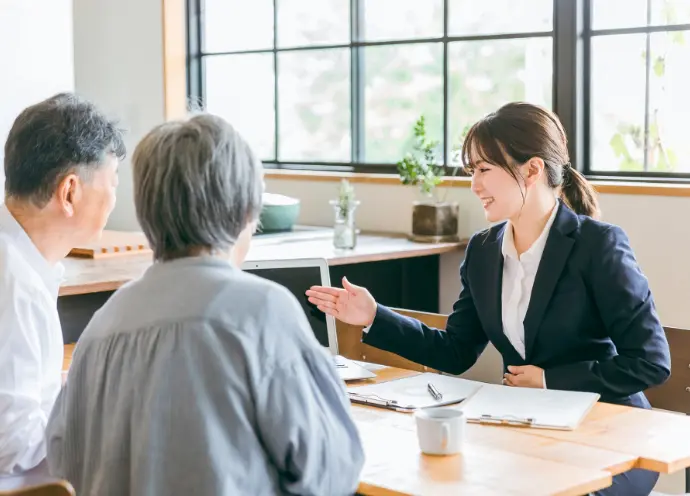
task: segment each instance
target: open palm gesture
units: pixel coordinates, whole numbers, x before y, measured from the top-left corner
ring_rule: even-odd
[[[323,312],[349,324],[367,326],[372,325],[376,312],[376,301],[366,288],[352,284],[343,276],[343,289],[323,286],[313,286],[305,292],[310,302]]]

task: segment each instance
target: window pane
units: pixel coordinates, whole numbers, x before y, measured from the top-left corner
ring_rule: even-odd
[[[592,29],[609,29],[645,26],[647,17],[647,0],[592,0]]]
[[[249,2],[238,0],[206,0],[201,3],[204,7],[203,16],[204,52],[214,52],[265,49],[273,48],[273,0],[253,0]]]
[[[273,55],[269,54],[251,54],[205,57],[206,83],[206,110],[224,117],[243,135],[260,159],[273,159],[275,155],[274,150],[274,91]]]
[[[690,74],[687,69],[687,62],[690,58],[689,31],[683,32],[657,33],[651,35],[651,53],[649,79],[649,109],[647,133],[645,138],[645,53],[646,34],[597,37],[593,42],[592,51],[593,60],[592,87],[592,170],[604,171],[690,172],[690,142],[687,131],[687,117],[690,113],[690,95],[687,90],[690,85]],[[648,145],[645,152],[645,140]],[[647,165],[645,170],[645,154]]]
[[[651,22],[652,25],[660,25],[683,24],[690,23],[690,0],[651,0],[652,11]]]
[[[552,76],[553,70],[551,38],[527,38],[521,39],[486,41],[456,42],[449,44],[449,147],[458,147],[461,143],[461,136],[464,130],[488,113],[496,110],[504,104],[513,101],[524,101],[552,108]]]
[[[645,34],[594,37],[592,41],[591,102],[591,169],[598,171],[638,171],[643,169],[645,97]]]
[[[279,81],[279,160],[328,161],[350,162],[351,154],[350,121],[350,49],[331,49],[329,50],[311,50],[280,53],[278,61]]]
[[[339,44],[350,43],[350,21],[349,0],[277,0],[278,17],[277,35],[279,47]]]
[[[690,72],[688,68],[690,60],[690,31],[657,33],[651,35],[649,142],[648,159],[650,171],[690,172],[690,136],[687,123],[690,112]]]
[[[422,3],[418,0],[364,0],[364,18],[365,22],[363,39],[370,41],[378,40],[424,38],[439,37],[443,35],[443,0],[426,0]]]
[[[553,27],[553,0],[449,0],[449,36],[534,32],[551,31]]]
[[[592,7],[592,23],[593,29],[609,29],[647,26],[647,0],[593,0]],[[690,23],[690,0],[651,0],[651,25],[661,25]]]
[[[430,138],[442,141],[443,117],[443,45],[439,43],[426,44],[377,46],[364,48],[365,68],[365,161],[373,163],[394,163],[401,159],[414,146],[413,125],[422,113],[426,119]]]

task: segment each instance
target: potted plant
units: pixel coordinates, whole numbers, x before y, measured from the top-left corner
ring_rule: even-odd
[[[406,154],[404,158],[397,163],[397,169],[403,184],[418,186],[422,195],[422,199],[413,203],[412,229],[410,239],[422,242],[435,242],[458,241],[458,204],[448,202],[438,197],[438,186],[443,181],[444,171],[442,163],[442,152],[439,141],[428,138],[424,115],[416,121],[413,129],[415,140],[414,151]]]

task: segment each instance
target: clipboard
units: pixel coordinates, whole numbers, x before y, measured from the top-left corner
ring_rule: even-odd
[[[374,406],[402,412],[410,413],[420,409],[452,405],[459,403],[473,394],[482,387],[483,383],[434,373],[424,373],[369,385],[347,388],[348,397],[352,403]],[[428,390],[428,384],[432,384],[441,393],[441,397],[434,397]]]
[[[402,405],[397,402],[397,400],[389,400],[373,395],[372,396],[362,395],[348,391],[348,396],[351,402],[354,403],[370,406],[374,406],[402,412],[410,413],[415,411],[417,408],[413,405]]]
[[[486,384],[458,408],[464,412],[468,422],[519,427],[561,430],[575,430],[601,396],[595,393],[543,389],[521,388],[500,385]]]

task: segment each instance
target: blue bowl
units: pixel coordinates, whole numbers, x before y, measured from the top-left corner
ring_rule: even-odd
[[[259,221],[260,221],[258,230],[265,233],[270,232],[274,232],[291,231],[298,218],[300,211],[300,201],[297,199],[277,194],[264,193],[263,200],[263,205]]]

